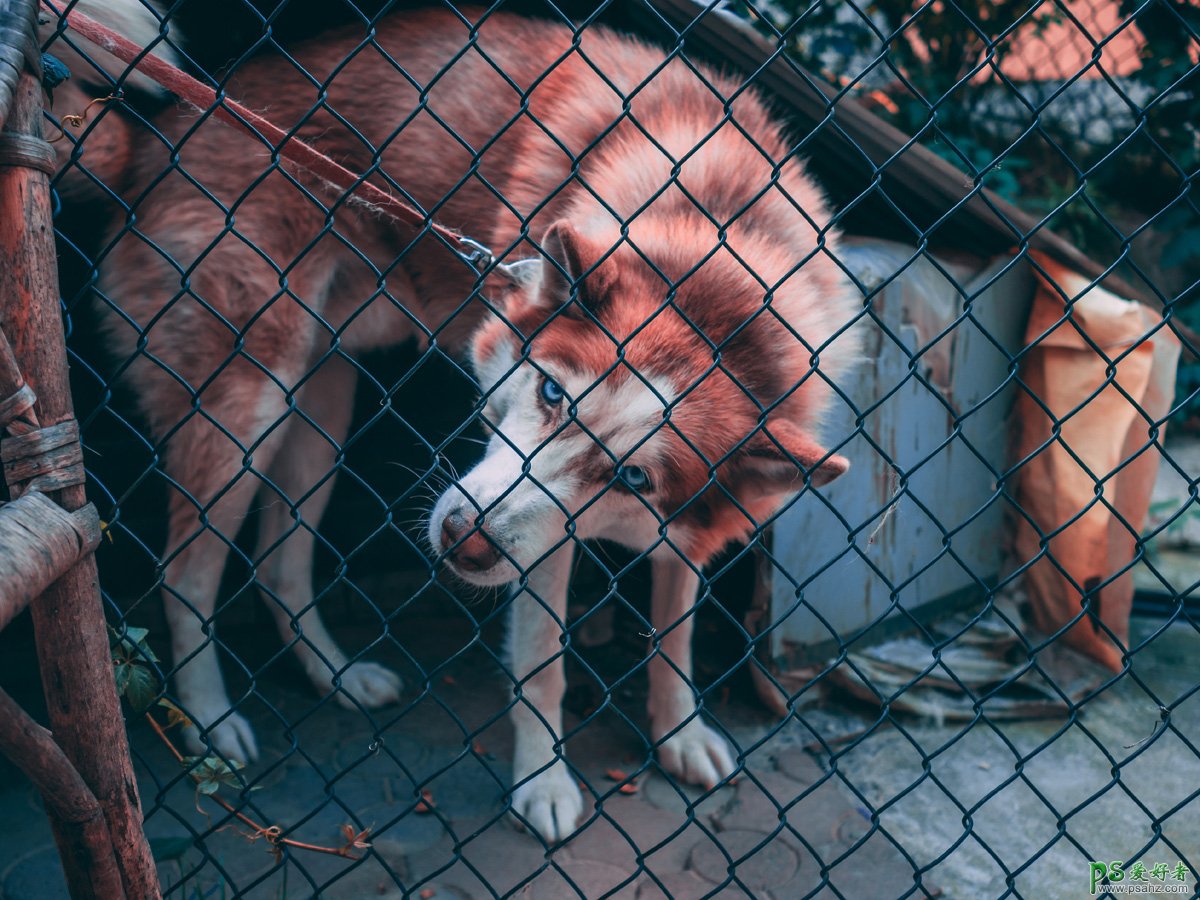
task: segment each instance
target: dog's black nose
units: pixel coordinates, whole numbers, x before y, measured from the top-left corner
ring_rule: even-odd
[[[444,518],[440,531],[440,543],[453,564],[464,571],[478,572],[492,568],[500,559],[501,554],[498,548],[490,539],[482,525],[474,528],[461,508],[454,510]]]
[[[448,550],[460,539],[471,525],[460,509],[456,509],[447,515],[442,522],[440,536],[442,550]]]

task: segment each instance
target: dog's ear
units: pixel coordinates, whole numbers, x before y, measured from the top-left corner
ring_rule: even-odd
[[[504,303],[515,294],[520,294],[533,297],[537,296],[543,272],[543,260],[535,257],[496,265],[488,277],[488,296],[495,302]]]
[[[565,314],[581,316],[585,307],[594,310],[597,298],[598,276],[594,269],[601,255],[587,238],[565,220],[559,220],[548,228],[540,243],[543,259],[540,288],[540,301],[550,309],[562,308]]]
[[[539,243],[541,255],[496,266],[489,277],[490,297],[503,305],[518,297],[523,302],[535,304],[550,312],[561,310],[564,315],[582,317],[584,307],[595,307],[592,303],[600,277],[590,271],[601,255],[568,221],[560,220],[550,226]]]
[[[510,286],[519,290],[527,290],[537,288],[541,282],[543,270],[543,261],[535,257],[515,261],[515,262],[498,265],[495,273]]]
[[[851,464],[842,455],[832,454],[799,427],[785,420],[778,420],[759,430],[743,447],[738,459],[737,480],[739,487],[756,495],[784,494],[797,491],[807,483],[816,486],[824,486],[846,472]]]

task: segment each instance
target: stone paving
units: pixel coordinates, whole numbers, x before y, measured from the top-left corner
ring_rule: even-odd
[[[739,689],[714,707],[714,718],[746,749],[746,768],[735,783],[708,795],[677,787],[647,760],[637,732],[643,698],[636,690],[613,693],[612,704],[567,740],[567,752],[586,785],[595,813],[573,838],[552,850],[513,828],[502,812],[511,748],[502,672],[482,646],[471,646],[440,670],[463,636],[431,632],[414,655],[434,673],[425,686],[410,666],[405,704],[367,716],[323,702],[298,684],[290,663],[267,668],[257,695],[243,709],[257,725],[263,759],[246,770],[248,815],[299,840],[335,846],[343,842],[342,825],[371,829],[371,850],[356,860],[297,850],[276,861],[263,839],[250,841],[246,827],[228,825],[217,806],[197,802],[193,786],[144,722],[131,723],[149,834],[161,855],[163,883],[174,898],[488,898],[734,898],[1000,897],[1011,879],[1020,897],[1085,897],[1086,859],[1131,856],[1155,827],[1194,862],[1200,835],[1200,808],[1188,799],[1200,781],[1200,760],[1181,741],[1200,742],[1200,696],[1181,702],[1171,717],[1179,736],[1167,735],[1139,758],[1130,748],[1154,723],[1147,693],[1126,678],[1077,724],[1060,736],[1061,721],[1013,723],[998,731],[905,718],[901,727],[882,728],[830,759],[803,749],[816,731],[829,740],[869,724],[871,712],[830,697],[805,709],[761,746],[755,744],[779,724]],[[0,776],[0,896],[6,900],[57,900],[66,895],[36,795],[6,768]],[[1189,624],[1162,631],[1137,658],[1137,673],[1156,694],[1174,701],[1200,682],[1200,639]],[[624,795],[605,774],[614,768],[637,777],[637,792]],[[1127,763],[1122,787],[1114,784],[1111,762],[1099,747]],[[1148,803],[1158,825],[1126,798],[1125,788]],[[1054,835],[1063,815],[1079,848]],[[1152,637],[1160,623],[1139,619],[1134,633]],[[872,831],[867,806],[879,809],[882,828]],[[914,891],[913,867],[904,853],[926,870]],[[418,808],[422,789],[433,803],[431,811]],[[371,655],[403,669],[385,650]],[[581,721],[569,702],[568,728]],[[21,665],[20,646],[4,662]],[[1038,862],[1022,868],[1045,845]]]
[[[260,682],[259,697],[240,708],[255,722],[262,759],[243,771],[249,786],[247,814],[262,824],[280,824],[288,837],[316,844],[341,845],[343,825],[371,829],[371,851],[358,860],[294,850],[277,863],[264,840],[248,841],[249,828],[228,822],[220,808],[196,798],[194,786],[144,722],[131,722],[149,836],[159,854],[175,857],[160,864],[163,881],[171,897],[482,898],[509,894],[541,900],[572,897],[657,898],[743,897],[790,898],[808,895],[823,882],[820,861],[838,860],[867,829],[868,821],[811,756],[785,739],[752,752],[737,783],[704,797],[699,789],[679,788],[648,762],[638,733],[644,696],[635,690],[617,710],[602,712],[567,742],[567,755],[578,769],[595,813],[573,838],[553,850],[514,828],[502,808],[510,776],[511,730],[504,715],[503,675],[489,654],[469,651],[432,677],[425,694],[410,673],[405,705],[376,713],[373,726],[363,713],[321,702],[299,684],[284,684],[269,671]],[[6,770],[0,794],[8,814],[0,828],[0,895],[7,900],[50,900],[66,896],[36,794]],[[842,896],[872,897],[871,877],[904,862],[878,834],[826,875]],[[747,747],[776,723],[747,698],[735,695],[724,703],[719,722]],[[636,776],[636,793],[620,793],[612,770]],[[424,648],[429,661],[453,655],[445,649]],[[432,801],[432,812],[417,809],[423,790]],[[222,788],[222,795],[236,800],[237,791]],[[579,715],[567,715],[568,728],[579,722]]]

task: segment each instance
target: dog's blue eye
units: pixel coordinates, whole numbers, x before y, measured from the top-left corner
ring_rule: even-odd
[[[557,383],[549,378],[545,378],[542,383],[541,394],[545,402],[553,406],[559,405],[565,397],[565,393],[562,387]]]
[[[649,476],[644,469],[634,466],[622,466],[617,469],[617,474],[628,488],[635,492],[642,493],[650,490],[651,484]]]

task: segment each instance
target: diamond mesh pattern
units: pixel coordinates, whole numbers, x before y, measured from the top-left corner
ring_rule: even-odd
[[[1157,566],[1151,545],[1186,525],[1196,508],[1196,477],[1161,443],[1166,424],[1194,422],[1200,392],[1190,327],[1196,322],[1199,154],[1196,8],[1180,2],[616,2],[586,8],[499,4],[485,9],[436,8],[461,19],[461,48],[432,77],[416,76],[380,35],[392,4],[177,3],[162,18],[160,40],[219,92],[241,100],[254,85],[256,64],[273,56],[312,106],[295,115],[289,105],[259,111],[417,208],[431,221],[466,229],[472,212],[522,221],[509,245],[490,248],[504,261],[531,254],[528,201],[507,196],[490,175],[517,129],[536,129],[570,159],[563,183],[532,205],[552,210],[568,188],[585,192],[621,222],[625,235],[641,210],[619,213],[588,179],[583,162],[619,128],[633,131],[668,154],[664,141],[638,119],[637,99],[671,62],[707,85],[733,128],[776,168],[802,158],[834,201],[811,252],[797,253],[791,272],[832,254],[862,295],[854,319],[815,346],[793,329],[813,368],[761,414],[813,382],[825,384],[847,425],[829,452],[864,446],[888,467],[887,501],[867,513],[845,510],[814,485],[796,497],[845,539],[837,552],[801,572],[780,551],[770,529],[795,527],[793,502],[757,523],[748,542],[701,570],[699,600],[679,621],[654,631],[645,603],[642,559],[577,541],[572,521],[587,513],[558,504],[569,525],[558,546],[575,546],[581,559],[561,653],[572,683],[562,747],[629,734],[642,750],[622,767],[673,784],[653,756],[657,741],[621,701],[640,691],[644,673],[674,629],[699,621],[704,641],[711,626],[722,635],[697,669],[700,709],[712,713],[731,692],[747,692],[745,673],[783,699],[787,717],[747,737],[716,714],[708,716],[736,753],[739,790],[762,794],[761,835],[743,847],[706,812],[720,795],[670,792],[687,807],[680,824],[649,840],[614,812],[619,787],[582,774],[588,828],[608,828],[637,861],[604,895],[693,896],[671,878],[684,865],[665,862],[674,843],[707,839],[720,859],[720,877],[695,896],[856,896],[838,878],[882,842],[899,864],[876,896],[937,896],[937,868],[962,846],[991,869],[989,896],[1038,896],[1026,874],[1067,845],[1088,861],[1110,851],[1093,845],[1074,823],[1118,793],[1150,822],[1151,837],[1129,859],[1167,852],[1196,871],[1195,847],[1179,842],[1169,819],[1196,800],[1152,809],[1121,774],[1142,755],[1168,745],[1177,757],[1200,761],[1193,732],[1171,721],[1193,693],[1166,695],[1137,673],[1136,656],[1170,628],[1195,629],[1193,587]],[[353,195],[314,183],[264,142],[239,137],[223,184],[205,183],[198,136],[226,126],[211,122],[213,109],[183,110],[95,66],[74,76],[98,91],[124,92],[80,130],[67,129],[73,161],[57,182],[69,346],[92,491],[111,536],[100,569],[112,622],[160,624],[158,597],[165,593],[202,622],[205,646],[219,646],[234,707],[263,737],[261,760],[234,792],[236,808],[265,823],[280,820],[271,793],[319,782],[303,813],[283,823],[285,837],[333,819],[370,830],[377,847],[332,869],[288,849],[272,867],[249,879],[229,861],[250,850],[220,848],[234,825],[214,811],[205,826],[191,815],[190,781],[153,744],[136,740],[151,833],[165,825],[194,839],[167,877],[168,896],[191,897],[189,885],[221,882],[221,896],[425,896],[454,867],[477,878],[479,896],[519,895],[559,877],[549,896],[595,896],[548,847],[514,883],[493,883],[470,845],[491,828],[507,828],[508,803],[464,831],[456,804],[510,790],[508,763],[487,747],[531,676],[518,677],[495,637],[509,601],[442,577],[442,552],[431,552],[422,527],[430,505],[479,455],[478,442],[505,435],[461,350],[480,305],[503,317],[486,280],[445,254],[444,293],[457,299],[434,310],[413,302],[404,286],[412,262],[438,238],[363,225]],[[1016,347],[996,335],[979,299],[1017,269],[1053,275],[1044,252],[1119,292],[1146,299],[1157,320],[1143,338],[1170,330],[1184,345],[1177,395],[1165,417],[1142,414],[1135,448],[1108,471],[1093,471],[1062,436],[1079,410],[1051,409],[1026,382],[1027,361],[1040,342]],[[1065,683],[1043,652],[1062,644],[1067,627],[1045,636],[1003,601],[1045,559],[1070,580],[1052,542],[1091,510],[1105,510],[1135,538],[1134,558],[1115,560],[1104,582],[1072,585],[1081,599],[1076,621],[1105,629],[1093,606],[1101,591],[1140,565],[1156,581],[1162,622],[1140,642],[1122,648],[1120,670],[1082,692]],[[1095,485],[1095,503],[1045,532],[1019,505],[1015,480],[1029,458],[997,462],[996,434],[980,438],[977,418],[997,397],[1021,394],[1056,424],[1037,453],[1063,446]],[[586,66],[619,112],[585,146],[568,146],[529,96],[558,66]],[[508,71],[479,38],[490,17],[514,10],[564,24],[569,45],[532,86]],[[1145,454],[1157,454],[1190,486],[1142,535],[1104,489]],[[876,397],[827,376],[819,361],[851,327],[869,330],[905,373]],[[883,299],[918,264],[952,284],[956,309],[918,341],[882,309]],[[1006,362],[1002,383],[964,409],[935,366],[944,340],[968,332]],[[928,665],[894,684],[880,684],[859,656],[863,633],[885,620],[917,634],[929,645]],[[1034,743],[1015,736],[986,703],[1020,678],[1034,678],[1061,702],[1061,725]],[[952,445],[970,458],[987,499],[955,522],[912,486]],[[991,845],[978,823],[1010,790],[1032,792],[1058,824],[1017,853]],[[509,91],[486,112],[498,124],[482,143],[456,131],[471,109],[451,109],[442,88],[465,57],[485,63],[492,83]],[[1083,715],[1111,691],[1142,691],[1162,720],[1143,743],[1115,749]],[[996,622],[1025,662],[985,690],[955,666],[955,651],[981,621]],[[889,406],[917,393],[946,415],[945,438],[914,459],[874,426]],[[926,573],[951,564],[967,574],[968,616],[938,629],[901,600]],[[1001,509],[1038,533],[1038,556],[980,572],[966,543]],[[806,596],[824,576],[879,581],[891,600],[858,629],[839,628],[829,610]],[[603,25],[636,32],[666,55],[662,67],[632,81],[589,55],[583,36]],[[1037,769],[1065,746],[1103,756],[1111,782],[1063,806]],[[228,552],[215,610],[208,616],[168,574],[190,547],[218,541]],[[940,764],[983,732],[1017,761],[983,792],[966,795]],[[914,849],[892,814],[912,797],[936,794],[932,805],[963,824],[957,840],[934,857]],[[448,189],[403,182],[389,172],[388,156],[426,132],[449,136]],[[898,509],[937,533],[938,551],[902,571],[880,562],[872,543]],[[216,432],[239,447],[235,472],[208,495],[176,478],[175,460]],[[902,702],[928,675],[967,701],[968,714],[939,746]],[[886,730],[915,758],[913,780],[881,798],[853,765]],[[385,657],[406,676],[401,703],[373,709],[341,684],[355,661]],[[216,371],[180,370],[156,352],[158,328],[220,335],[226,350]],[[773,660],[792,615],[819,621],[826,651],[796,684]],[[821,769],[805,788],[775,796],[779,784],[752,764],[808,735]],[[836,788],[861,814],[862,830],[834,851],[817,839],[806,806]],[[902,243],[904,260],[871,278],[831,250],[834,232],[882,237]],[[272,285],[246,321],[232,321],[209,299],[214,265]],[[173,284],[151,320],[131,313],[110,273],[134,260]],[[704,211],[718,238],[709,255],[679,273],[660,272],[663,300],[656,314],[688,317],[678,298],[757,198],[734,211]],[[786,158],[776,158],[739,122],[737,99],[758,91],[790,128]],[[230,372],[272,386],[280,398],[247,433],[228,425]],[[829,703],[813,708],[844,672],[866,685],[871,710],[857,733],[828,724]],[[278,371],[261,331],[300,320],[316,347],[306,371]],[[771,893],[748,874],[782,837],[803,850],[802,879]],[[317,571],[311,602],[292,612],[280,588],[298,575],[277,571],[289,543],[311,543]],[[711,365],[669,399],[662,396],[665,431],[673,414],[709,377],[739,378],[724,353],[753,320],[711,341]],[[347,96],[337,78],[352,67],[384,67],[412,92],[399,104],[386,96]],[[138,188],[102,160],[106,122],[136,122]],[[311,301],[330,272],[352,270],[362,304],[341,319],[326,319]],[[304,388],[322,379],[358,380],[344,438]],[[357,351],[378,310],[404,319],[415,343],[387,353]],[[637,635],[625,664],[583,649],[607,614]],[[503,684],[506,701],[469,708],[447,698],[466,671]],[[302,648],[333,679],[334,691],[314,695],[277,689],[300,678],[288,650]],[[128,379],[146,380],[186,396],[182,415],[140,410]],[[199,210],[192,241],[159,226],[164,186]],[[251,524],[285,523],[265,545],[221,512],[240,493],[254,496]],[[426,832],[451,835],[446,864],[418,871],[396,859],[421,852]],[[756,580],[792,598],[750,627],[744,600]],[[277,460],[301,431],[319,471],[298,483]],[[1109,348],[1080,332],[1109,369],[1103,386],[1125,395],[1117,371],[1140,346]],[[260,593],[275,617],[291,622],[288,646],[263,646],[249,634],[272,629],[258,605],[244,601]],[[306,630],[318,605],[350,658],[330,659]],[[302,210],[294,221],[273,221],[256,196],[272,190]],[[185,539],[166,551],[165,511],[169,496],[189,523]],[[335,28],[349,49],[343,58],[296,51]],[[405,731],[414,721],[463,747],[450,757]],[[965,256],[1005,258],[983,281],[965,282]],[[704,142],[684,153],[643,210],[671,189]],[[755,436],[747,433],[722,459],[704,459],[709,478],[698,493],[720,486],[716,471]],[[1062,319],[1071,324],[1079,292],[1064,290]],[[380,809],[377,774],[400,803]],[[72,33],[62,30],[48,50],[66,54]],[[348,730],[346,742],[332,741],[327,722]],[[779,283],[755,273],[769,297]]]

